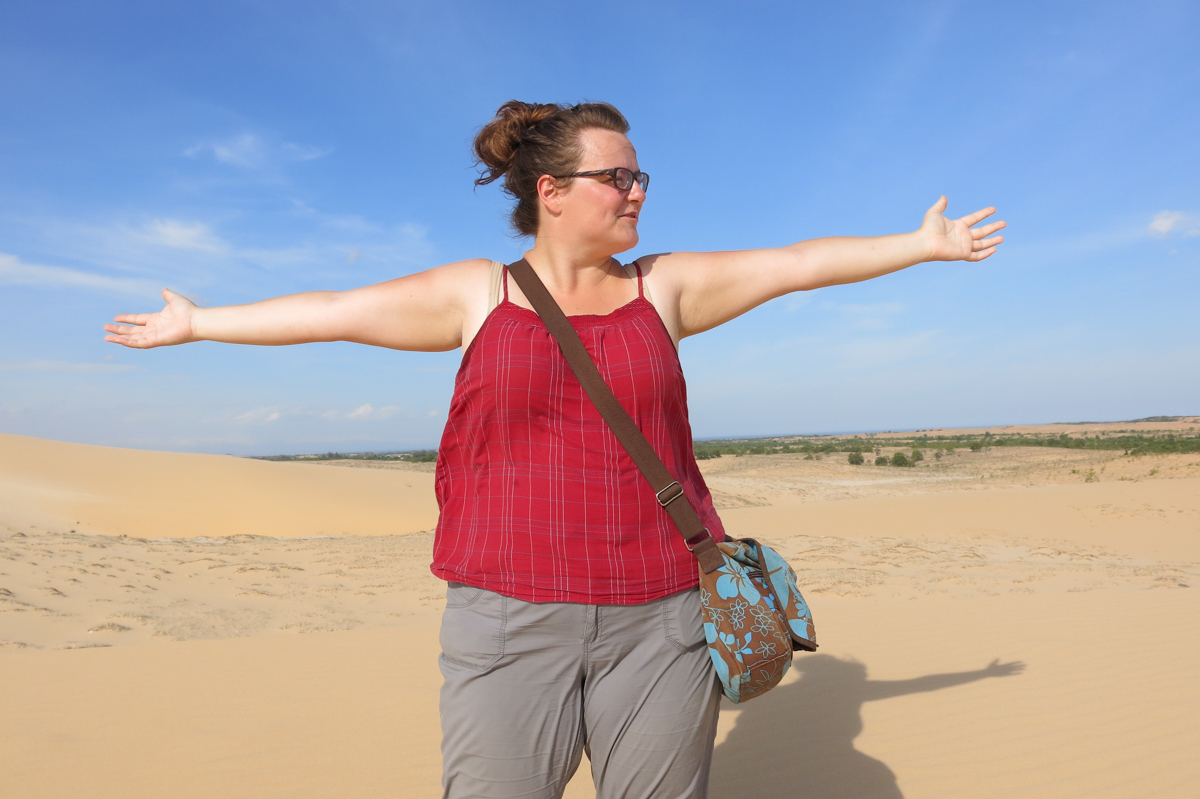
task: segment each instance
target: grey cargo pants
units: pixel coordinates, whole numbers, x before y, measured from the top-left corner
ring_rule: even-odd
[[[534,604],[458,583],[449,583],[441,633],[443,685],[440,698],[444,798],[449,799],[516,797],[527,799],[558,799],[587,751],[598,799],[701,799],[706,796],[720,694],[703,636],[698,590],[692,589],[644,604],[628,606],[563,603]]]

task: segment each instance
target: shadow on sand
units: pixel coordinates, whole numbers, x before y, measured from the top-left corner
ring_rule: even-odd
[[[930,675],[907,680],[881,681],[868,679],[864,664],[827,655],[799,656],[792,667],[801,673],[801,680],[778,687],[764,696],[746,704],[726,740],[715,751],[710,787],[713,799],[741,799],[751,797],[822,799],[904,799],[890,767],[854,748],[854,740],[862,731],[861,707],[865,702],[943,689],[987,678],[1018,674],[1025,666],[1019,662],[1002,664],[996,661],[977,671]]]

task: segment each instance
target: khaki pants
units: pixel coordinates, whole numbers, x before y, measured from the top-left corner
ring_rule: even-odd
[[[519,797],[526,799],[558,799],[587,751],[599,799],[699,799],[706,796],[720,694],[703,635],[698,590],[692,589],[645,604],[629,606],[558,603],[535,604],[457,583],[449,583],[441,633],[440,668],[445,679],[440,697],[444,796],[448,799]]]

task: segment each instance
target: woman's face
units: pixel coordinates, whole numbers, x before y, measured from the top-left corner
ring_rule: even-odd
[[[594,177],[577,177],[559,191],[561,213],[556,221],[558,232],[580,242],[585,247],[610,255],[632,249],[638,242],[637,223],[646,194],[636,182],[626,191],[617,190],[608,176]],[[623,167],[633,172],[639,171],[637,156],[633,146],[625,135],[604,129],[589,129],[582,132],[580,138],[583,154],[576,171],[581,172]]]

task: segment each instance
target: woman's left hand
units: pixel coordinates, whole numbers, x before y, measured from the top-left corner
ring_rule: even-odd
[[[1003,236],[985,237],[1007,226],[1004,221],[993,222],[978,228],[971,227],[995,213],[995,207],[986,208],[958,219],[949,219],[942,215],[949,202],[944,194],[926,213],[920,231],[925,237],[929,250],[929,261],[951,261],[955,260],[980,261],[994,253],[997,245],[1004,241]]]

